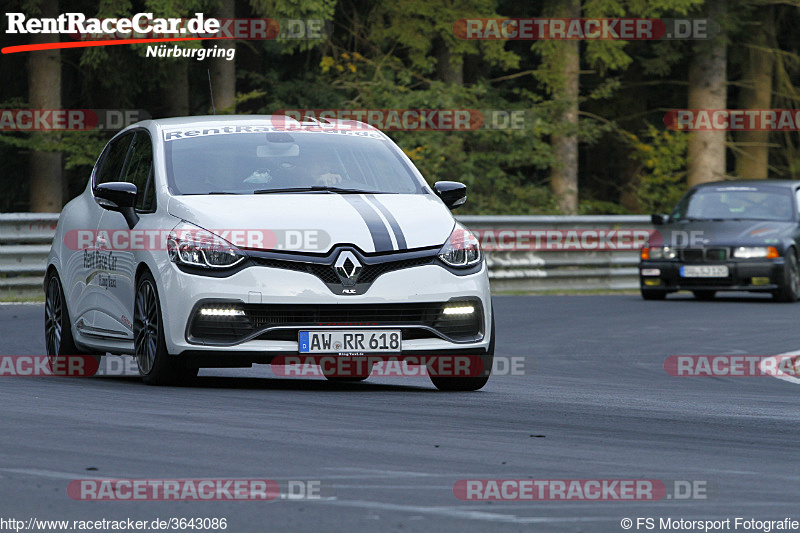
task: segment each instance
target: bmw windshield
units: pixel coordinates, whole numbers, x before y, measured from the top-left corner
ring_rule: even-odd
[[[790,221],[794,219],[793,198],[789,189],[783,190],[779,188],[732,187],[700,188],[683,198],[671,215],[672,221],[711,220],[753,220],[776,221]]]
[[[275,131],[263,133],[220,133],[224,128],[208,128],[192,132],[200,135],[171,134],[165,132],[165,151],[170,192],[175,195],[231,194],[260,194],[290,192],[376,193],[417,194],[426,192],[421,182],[392,142],[372,132],[330,133],[295,131]]]

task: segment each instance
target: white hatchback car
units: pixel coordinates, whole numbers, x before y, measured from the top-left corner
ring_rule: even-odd
[[[443,390],[477,390],[485,384],[491,372],[495,339],[488,274],[477,240],[454,219],[449,209],[465,203],[467,187],[455,182],[438,182],[431,189],[408,157],[382,132],[356,121],[298,122],[283,116],[208,116],[141,121],[115,135],[100,155],[84,192],[65,206],[59,219],[44,281],[46,343],[49,356],[81,354],[134,354],[144,381],[151,384],[177,383],[196,376],[199,367],[248,367],[255,363],[269,363],[279,356],[326,356],[342,358],[377,355],[420,361],[413,356],[466,354],[481,361],[482,370],[464,375],[430,375],[434,385]],[[368,376],[371,368],[346,379],[359,380]]]

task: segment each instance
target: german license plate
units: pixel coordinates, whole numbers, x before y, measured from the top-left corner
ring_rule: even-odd
[[[298,337],[298,349],[300,353],[399,353],[401,349],[401,330],[311,330],[309,331],[300,331]]]
[[[680,274],[682,277],[693,278],[724,278],[729,276],[729,270],[728,266],[722,265],[685,265],[680,267]]]

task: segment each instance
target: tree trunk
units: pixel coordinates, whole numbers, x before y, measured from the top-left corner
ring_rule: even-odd
[[[463,85],[463,57],[457,57],[454,59],[451,51],[445,40],[440,37],[436,37],[433,41],[433,49],[436,60],[436,78],[448,84]]]
[[[29,200],[31,212],[59,212],[62,206],[64,187],[62,172],[62,154],[58,152],[33,150],[30,154],[29,164],[30,178]],[[28,81],[29,103],[31,109],[61,109],[61,58],[59,50],[29,52],[28,67]],[[57,0],[44,0],[41,5],[41,17],[57,17],[59,13]],[[59,137],[55,132],[36,132],[31,134],[33,143],[58,143]],[[59,41],[59,34],[32,34],[32,44],[38,44]]]
[[[748,45],[743,74],[745,86],[741,90],[739,107],[743,109],[771,109],[771,102],[774,64],[772,55],[763,49],[774,45],[774,7],[765,5],[759,11],[760,16],[758,26],[748,33],[746,44]],[[766,179],[768,175],[769,131],[742,131],[737,136],[740,146],[736,164],[737,176],[741,179]]]
[[[688,107],[692,109],[726,109],[726,72],[727,50],[722,33],[710,41],[703,41],[695,45],[689,68],[689,84]],[[701,183],[722,180],[726,175],[726,131],[695,131],[690,134],[688,145],[688,185],[692,186]],[[707,16],[715,20],[723,20],[725,8],[724,0],[708,0],[707,5]]]
[[[235,55],[234,59],[228,60],[224,57],[210,58],[210,71],[214,105],[217,113],[235,113],[236,80],[235,61]],[[220,7],[214,15],[220,18],[235,18],[234,0],[220,0]],[[224,50],[235,49],[235,41],[231,40],[210,41]]]
[[[567,132],[551,134],[551,145],[555,160],[550,177],[550,187],[563,214],[576,214],[578,210],[578,134],[580,49],[578,40],[571,41],[565,40],[553,43],[561,51],[549,59],[558,62],[560,87],[554,88],[554,98],[564,103],[564,108],[556,120]],[[556,1],[558,12],[555,16],[559,18],[580,18],[581,12],[579,0]]]

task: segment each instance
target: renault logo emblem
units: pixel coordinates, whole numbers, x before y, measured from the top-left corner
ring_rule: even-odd
[[[362,269],[362,265],[361,264],[353,253],[349,251],[342,251],[339,255],[334,265],[336,272],[344,285],[354,285]]]

